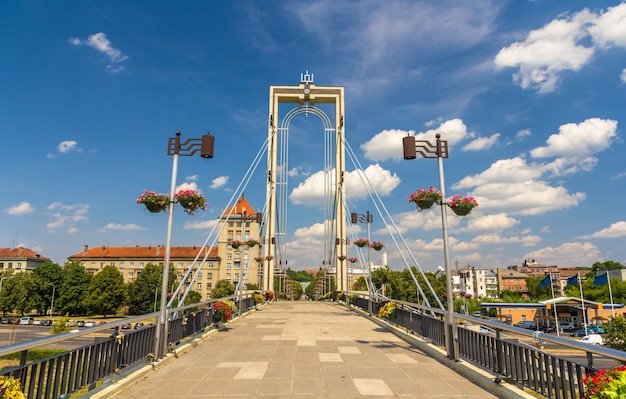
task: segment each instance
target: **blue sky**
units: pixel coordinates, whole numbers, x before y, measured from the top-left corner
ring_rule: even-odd
[[[449,216],[450,253],[453,263],[488,268],[519,264],[525,259],[563,266],[585,266],[608,259],[624,262],[626,255],[626,167],[622,129],[626,115],[626,4],[615,1],[535,1],[453,2],[408,1],[222,2],[196,1],[0,1],[0,120],[4,169],[0,176],[0,247],[26,246],[61,264],[85,246],[165,245],[167,215],[153,215],[134,202],[144,189],[168,193],[173,159],[166,154],[168,138],[180,130],[184,138],[200,137],[209,131],[216,137],[215,158],[180,157],[177,183],[200,190],[209,198],[210,208],[191,217],[178,209],[174,217],[173,245],[201,245],[267,137],[268,98],[270,85],[299,85],[302,72],[312,72],[317,86],[345,86],[346,137],[422,267],[431,271],[443,262],[439,210],[418,212],[405,199],[416,189],[438,184],[437,160],[402,161],[401,138],[408,134],[432,141],[437,132],[450,143],[450,157],[444,161],[447,194],[473,195],[481,204],[467,217]],[[323,215],[318,172],[324,167],[321,123],[304,118],[295,123],[290,138],[289,266],[297,270],[320,265]],[[265,171],[259,169],[244,194],[254,207],[263,207]],[[354,182],[347,194],[351,209],[362,213],[373,209],[362,187]],[[380,219],[375,216],[371,238],[390,243]],[[394,249],[387,246],[391,267],[402,268]]]

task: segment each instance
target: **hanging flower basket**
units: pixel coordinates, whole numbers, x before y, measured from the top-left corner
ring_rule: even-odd
[[[255,245],[260,245],[260,241],[259,241],[255,239],[250,239],[246,241],[246,245],[251,248],[257,246]]]
[[[274,257],[272,255],[268,255],[264,258],[269,261],[270,259],[271,261]]]
[[[153,191],[144,190],[144,192],[136,199],[136,203],[144,205],[146,209],[153,213],[157,213],[166,211],[168,207],[170,200],[169,195],[157,193]]]
[[[243,245],[244,245],[244,242],[237,240],[231,240],[230,242],[229,240],[229,244],[233,249],[237,249]]]
[[[380,251],[383,247],[384,249],[384,245],[382,242],[378,241],[373,241],[370,245],[371,248],[377,251]]]
[[[352,257],[347,260],[351,263],[353,263],[357,262],[357,258],[356,257]]]
[[[369,245],[369,240],[363,238],[359,238],[353,241],[353,245],[356,245],[357,247],[361,247],[361,248],[366,246]]]
[[[206,201],[205,197],[199,192],[194,190],[181,190],[174,195],[175,201],[179,203],[189,215],[193,215],[196,211],[201,210],[205,210],[209,205]]]
[[[344,255],[341,255],[337,256],[337,258],[339,261],[343,261],[347,259],[348,258]]]
[[[471,213],[471,212],[478,204],[476,200],[472,197],[462,197],[458,194],[453,197],[447,201],[447,204],[454,213],[459,216],[465,216]]]
[[[434,203],[442,200],[443,196],[441,192],[432,186],[428,189],[419,189],[413,193],[408,197],[408,202],[414,202],[418,208],[423,209],[428,209],[432,207]]]

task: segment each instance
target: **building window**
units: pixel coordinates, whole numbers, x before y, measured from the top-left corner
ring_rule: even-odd
[[[196,289],[200,290],[202,289],[202,285],[201,283],[197,283],[196,288]]]
[[[120,262],[119,264],[119,268],[122,269],[124,268],[124,262]]]
[[[201,272],[197,274],[197,278],[202,278],[202,273]]]
[[[233,238],[233,232],[234,231],[230,230],[229,229],[227,239],[230,240],[234,239]]]
[[[4,268],[4,262],[0,262],[0,268]]]
[[[207,274],[207,278],[210,279],[214,278],[213,277],[212,272],[208,272]]]
[[[227,263],[226,265],[226,269],[230,270],[232,268],[232,264],[231,263]]]
[[[144,262],[140,262],[139,264],[139,268],[141,269],[144,268]]]
[[[235,259],[238,260],[240,259],[240,254],[238,253],[236,254],[235,255]]]
[[[207,266],[208,269],[212,269],[213,268],[213,264],[212,263],[208,263]]]
[[[210,297],[210,293],[207,293],[206,296],[207,301],[208,299],[212,299]]]
[[[134,274],[133,272],[129,272],[128,274],[128,278],[131,279],[133,279],[134,275]]]
[[[235,269],[238,269],[236,270],[240,269],[240,264],[239,262],[235,262]]]
[[[134,267],[134,262],[130,262],[129,268],[130,267],[132,270]]]
[[[239,275],[239,273],[235,273],[234,278],[235,276],[235,281],[238,282],[239,280],[240,273]]]
[[[226,280],[230,280],[231,278],[231,273],[226,273]]]
[[[22,262],[17,262],[17,269],[21,269],[22,264],[20,263]]]
[[[227,255],[227,259],[230,260],[232,259],[232,253],[228,253]]]
[[[244,270],[247,270],[249,267],[248,263],[244,263]]]
[[[229,227],[233,227],[234,226],[234,222],[233,221],[229,221],[228,224]]]
[[[212,283],[208,282],[210,283],[207,283],[207,289],[211,289],[212,287]]]
[[[100,267],[101,269],[104,268],[105,264],[104,262],[100,262]]]
[[[12,262],[8,262],[8,267],[9,269],[13,268],[13,263]]]

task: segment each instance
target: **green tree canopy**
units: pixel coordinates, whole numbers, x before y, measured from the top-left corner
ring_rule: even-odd
[[[128,299],[129,313],[135,315],[150,313],[160,309],[160,304],[163,266],[148,263],[134,281],[128,284]]]
[[[112,266],[105,266],[101,271],[94,276],[89,284],[88,293],[84,300],[84,304],[88,311],[104,316],[111,315],[115,315],[124,303],[126,303],[127,293],[123,277],[116,267]]]
[[[59,293],[59,298],[57,302],[55,299],[55,307],[71,315],[79,315],[86,314],[86,309],[84,305],[84,299],[86,298],[89,286],[92,276],[85,269],[80,262],[76,261],[66,263],[63,267],[63,280],[60,287],[56,286]]]
[[[235,287],[231,281],[225,280],[221,280],[216,283],[215,287],[211,290],[211,298],[221,298],[228,297],[234,295]]]

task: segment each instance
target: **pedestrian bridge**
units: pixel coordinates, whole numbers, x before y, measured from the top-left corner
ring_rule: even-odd
[[[114,382],[110,382],[84,396],[94,398],[223,398],[227,397],[256,398],[463,398],[516,398],[529,397],[513,386],[496,384],[491,373],[482,371],[462,361],[446,364],[445,351],[412,335],[408,341],[400,337],[404,334],[389,329],[385,323],[335,302],[281,301],[267,304],[226,324],[222,331],[210,330],[181,345],[176,351],[154,365],[144,365]]]

